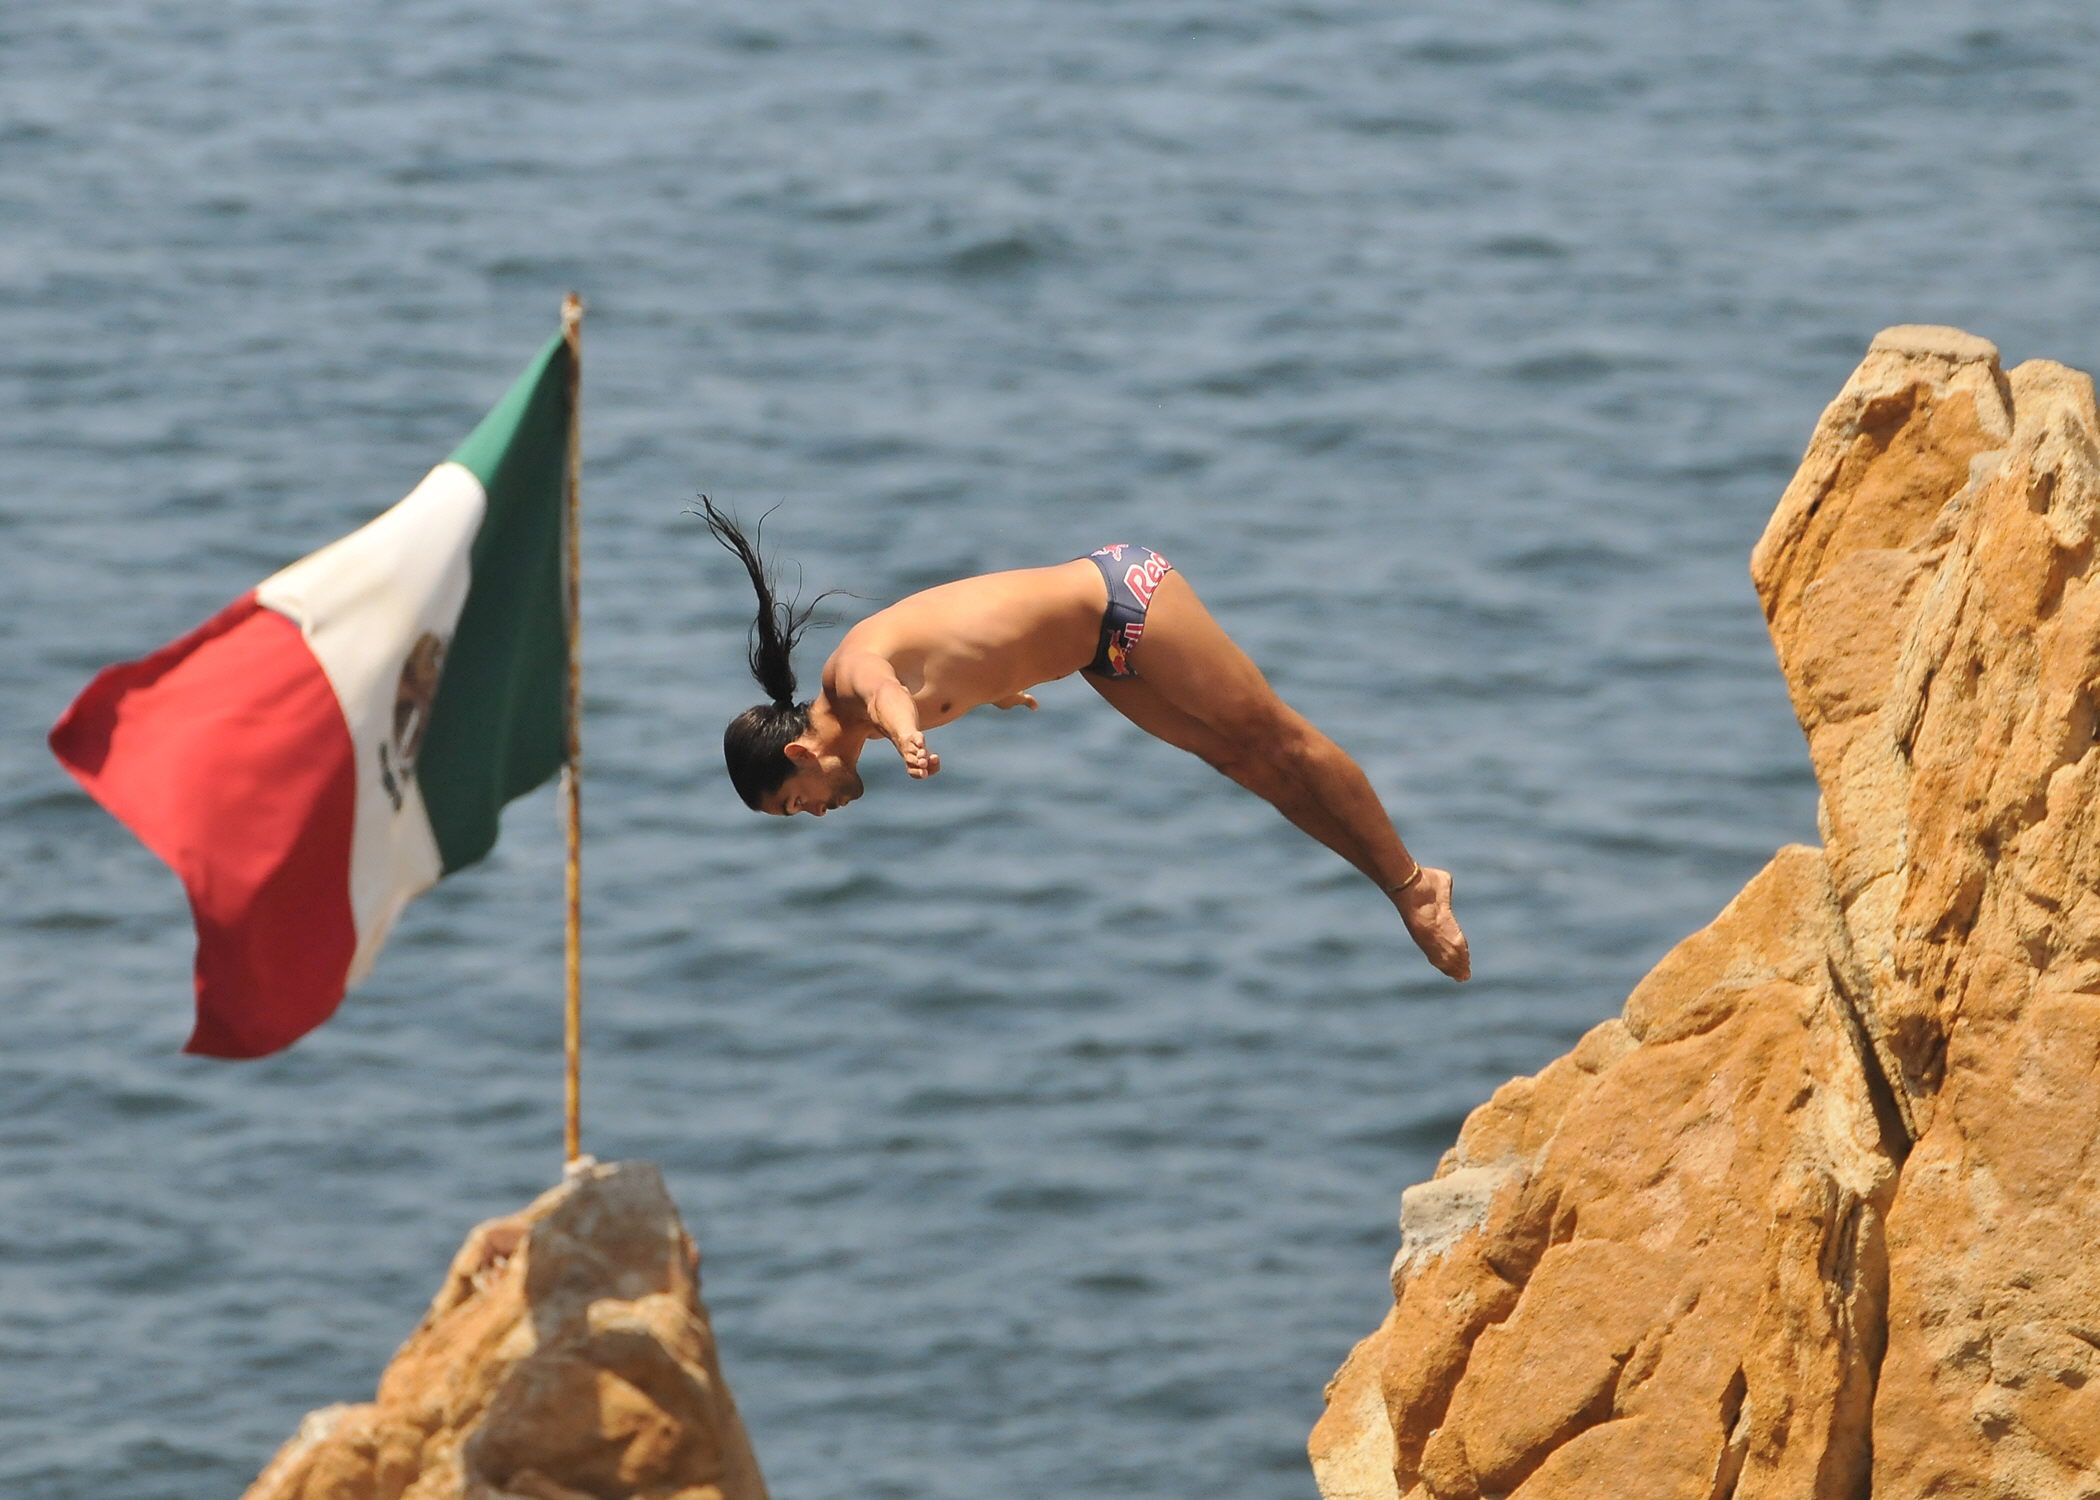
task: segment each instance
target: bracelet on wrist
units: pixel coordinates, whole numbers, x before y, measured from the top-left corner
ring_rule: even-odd
[[[1419,882],[1424,872],[1424,868],[1417,860],[1412,871],[1400,881],[1382,886],[1383,890],[1389,894],[1396,895],[1404,892]]]

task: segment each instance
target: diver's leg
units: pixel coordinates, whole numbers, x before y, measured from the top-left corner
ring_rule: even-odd
[[[1413,888],[1397,894],[1390,890],[1416,867],[1364,772],[1346,752],[1278,697],[1258,668],[1214,620],[1184,577],[1176,571],[1161,580],[1148,609],[1143,638],[1131,654],[1134,670],[1164,703],[1199,723],[1224,745],[1227,761],[1251,760],[1261,766],[1250,785],[1384,888],[1430,961],[1443,972],[1462,979],[1470,972],[1469,954],[1450,905],[1451,876],[1429,867]],[[1291,814],[1291,805],[1302,799],[1318,809],[1313,821],[1339,833],[1339,841],[1325,837]]]
[[[1087,673],[1086,681],[1110,704],[1145,732],[1189,753],[1275,806],[1294,826],[1325,845],[1375,881],[1377,874],[1360,842],[1293,779],[1279,775],[1267,761],[1241,752],[1201,722],[1170,704],[1143,678],[1105,679]]]

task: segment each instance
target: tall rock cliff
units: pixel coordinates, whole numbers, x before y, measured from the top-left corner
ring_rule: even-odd
[[[2100,1497],[2100,575],[2100,418],[2088,376],[2041,360],[2003,373],[1992,345],[1951,328],[1887,329],[1825,413],[1751,563],[1822,791],[1821,848],[1784,847],[1711,924],[1669,953],[1612,1018],[1536,1077],[1511,1081],[1471,1115],[1434,1179],[1403,1194],[1393,1310],[1336,1375],[1310,1453],[1326,1500],[1640,1495],[1654,1499]]]
[[[757,1464],[718,1365],[697,1279],[697,1256],[653,1164],[585,1166],[518,1214],[486,1222],[471,1232],[424,1319],[384,1373],[375,1402],[329,1407],[311,1414],[245,1495],[245,1500],[767,1500]]]

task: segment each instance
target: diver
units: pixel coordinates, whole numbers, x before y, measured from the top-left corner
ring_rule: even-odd
[[[724,752],[733,786],[749,807],[767,814],[824,816],[863,794],[856,763],[870,739],[889,741],[914,779],[930,778],[941,767],[924,734],[980,705],[1037,708],[1029,687],[1079,671],[1107,702],[1147,733],[1193,754],[1276,807],[1294,825],[1341,856],[1384,892],[1431,964],[1454,980],[1470,976],[1469,947],[1451,909],[1452,876],[1411,858],[1363,771],[1348,754],[1278,697],[1256,665],[1213,619],[1183,576],[1158,552],[1119,542],[1067,563],[967,577],[910,595],[852,626],[826,661],[816,697],[798,704],[791,655],[816,606],[797,611],[775,597],[755,539],[703,496],[704,517],[716,538],[743,563],[759,600],[747,659],[768,700],[741,713],[724,731]]]

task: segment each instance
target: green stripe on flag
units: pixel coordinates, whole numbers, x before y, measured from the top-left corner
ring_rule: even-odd
[[[544,782],[559,769],[564,759],[567,649],[562,564],[562,524],[569,435],[569,355],[562,337],[552,339],[502,400],[450,457],[478,477],[488,496],[487,513],[472,548],[469,592],[444,667],[416,771],[446,874],[482,858],[495,842],[501,805]]]

